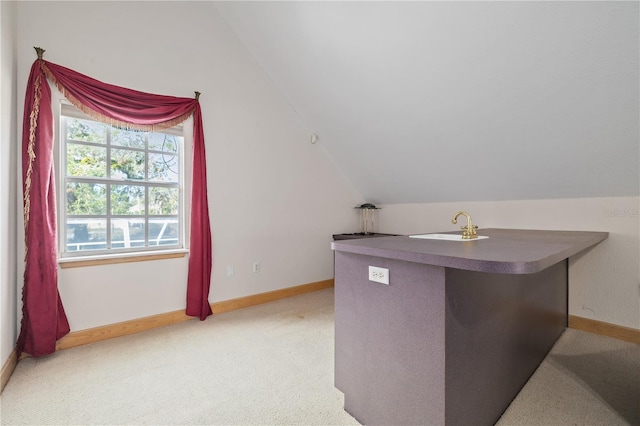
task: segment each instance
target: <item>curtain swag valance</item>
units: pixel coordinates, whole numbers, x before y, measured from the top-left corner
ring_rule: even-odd
[[[77,108],[92,118],[110,125],[144,131],[155,131],[170,128],[193,116],[193,150],[189,261],[186,300],[186,314],[204,319],[212,313],[208,300],[212,263],[212,248],[207,196],[205,143],[198,91],[193,99],[151,94],[108,84],[42,59],[43,49],[35,48],[39,58],[32,65],[27,85],[23,121],[22,154],[25,240],[25,268],[23,290],[23,316],[17,346],[19,354],[25,352],[33,356],[47,355],[55,351],[56,342],[71,330],[59,295],[57,283],[56,199],[53,155],[54,127],[50,90],[47,79]]]

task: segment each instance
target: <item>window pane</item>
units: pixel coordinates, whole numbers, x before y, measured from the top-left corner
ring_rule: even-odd
[[[149,215],[177,215],[179,207],[179,192],[178,188],[156,187],[149,187]]]
[[[66,201],[67,205],[66,209],[67,215],[106,215],[106,184],[67,182],[66,191]]]
[[[181,155],[184,138],[173,130],[173,134],[130,130],[114,127],[88,119],[74,118],[74,112],[63,116],[60,123],[65,133],[60,145],[64,150],[61,167],[65,172],[65,183],[58,188],[65,191],[65,233],[60,233],[66,247],[63,252],[94,255],[111,251],[141,251],[162,247],[182,247],[183,230],[180,217],[183,211],[180,185],[183,165]]]
[[[111,127],[111,144],[118,145],[126,147],[132,147],[144,149],[147,132],[128,130]]]
[[[145,215],[145,186],[121,185],[111,185],[111,215]]]
[[[176,245],[179,243],[178,222],[177,218],[165,218],[163,219],[150,219],[149,224],[149,246],[172,245]]]
[[[179,144],[182,138],[177,136],[167,134],[159,133],[149,133],[149,150],[161,151],[167,153],[177,153],[178,151]]]
[[[66,240],[67,251],[103,250],[107,248],[106,239],[106,219],[68,219],[66,228],[67,234],[67,242]]]
[[[97,146],[92,146],[69,143],[67,145],[67,175],[79,177],[107,177],[106,158],[106,148]]]
[[[121,149],[111,149],[111,177],[114,179],[145,179],[145,157],[144,152]]]
[[[67,139],[69,140],[99,143],[106,143],[107,125],[97,122],[73,118],[67,118]]]
[[[120,248],[145,247],[145,234],[146,232],[144,219],[131,219],[113,219],[111,229],[112,248]]]
[[[179,168],[178,157],[174,155],[160,154],[149,154],[149,175],[148,179],[152,181],[158,181],[178,183],[179,179]]]

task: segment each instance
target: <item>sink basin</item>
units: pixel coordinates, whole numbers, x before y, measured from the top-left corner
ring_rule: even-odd
[[[479,236],[473,239],[462,239],[462,235],[458,234],[423,234],[419,235],[410,235],[409,238],[431,239],[435,240],[458,241],[472,241],[490,238],[487,236]]]

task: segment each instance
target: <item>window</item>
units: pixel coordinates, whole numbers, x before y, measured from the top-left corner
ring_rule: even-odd
[[[61,215],[60,239],[61,257],[136,252],[183,248],[183,143],[182,128],[174,128],[159,132],[144,132],[113,127],[90,119],[70,105],[63,104],[60,117],[61,142],[60,147],[63,182],[58,185],[61,191],[59,211]]]

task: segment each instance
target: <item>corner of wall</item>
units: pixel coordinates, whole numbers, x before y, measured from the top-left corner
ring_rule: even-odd
[[[0,3],[0,75],[0,138],[3,142],[12,141],[0,144],[0,205],[4,206],[0,211],[0,359],[0,365],[6,366],[2,368],[2,386],[15,367],[11,368],[11,358],[14,351],[17,334],[18,315],[17,276],[17,217],[18,213],[17,150],[18,119],[17,114],[17,28],[15,23],[17,15],[17,2],[4,1]]]

